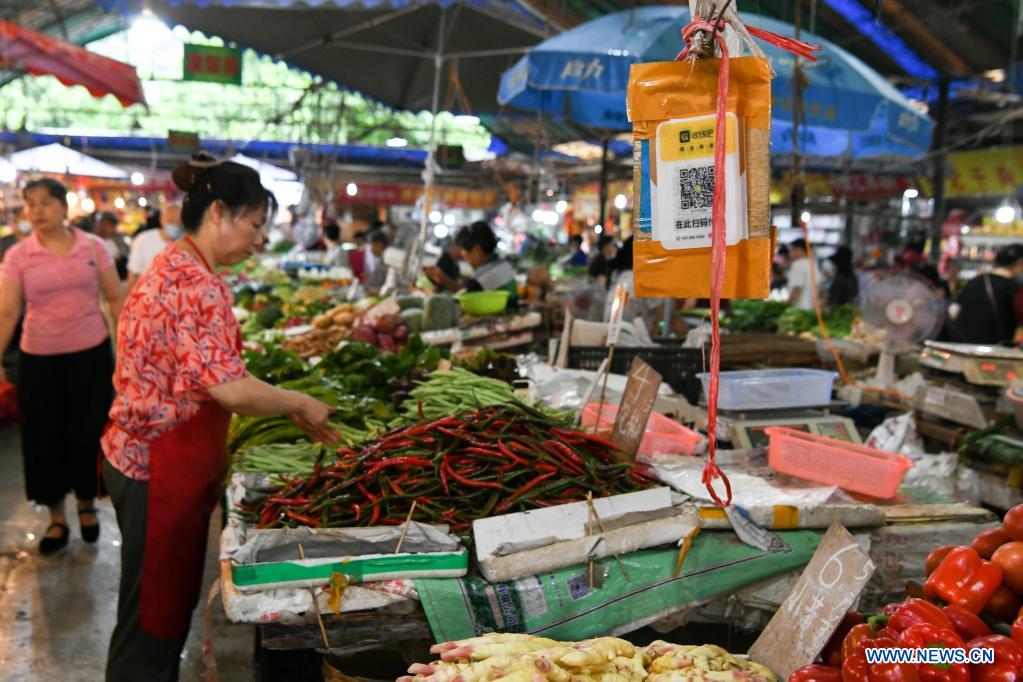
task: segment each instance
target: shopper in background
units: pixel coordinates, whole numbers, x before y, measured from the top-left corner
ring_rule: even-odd
[[[814,290],[820,286],[821,279],[820,272],[816,269],[811,277],[811,264],[808,256],[807,245],[805,239],[798,239],[789,244],[789,249],[791,261],[788,272],[789,304],[804,310],[814,310]]]
[[[833,270],[827,294],[827,307],[832,310],[840,306],[854,304],[859,292],[858,278],[853,265],[852,251],[846,246],[840,246],[827,260],[832,264]]]
[[[366,249],[366,233],[362,231],[357,231],[353,237],[355,248],[348,253],[348,267],[351,269],[356,280],[360,282],[364,282],[367,274]]]
[[[131,249],[127,239],[118,232],[119,219],[117,215],[108,211],[97,214],[95,222],[95,234],[103,240],[115,263],[120,280],[125,280],[128,275],[127,265]]]
[[[1012,244],[1001,247],[996,253],[994,270],[990,273],[978,274],[962,288],[957,302],[950,310],[950,316],[953,320],[952,331],[956,339],[962,343],[981,344],[1011,344],[1020,321],[1017,316],[1015,304],[1019,286],[1016,279],[1023,276],[1023,245]]]
[[[10,342],[2,358],[2,368],[12,383],[18,384],[17,373],[17,367],[19,360],[19,348],[22,328],[23,310],[22,315],[19,319]],[[23,210],[14,226],[12,233],[0,239],[0,261],[9,250],[29,237],[32,232],[32,224]]]
[[[450,239],[442,248],[442,253],[435,266],[424,267],[424,273],[435,285],[453,293],[462,289],[461,276],[459,264],[464,258],[463,248],[458,244],[456,239]]]
[[[609,287],[612,275],[612,263],[617,251],[617,245],[615,239],[609,235],[601,235],[598,240],[596,252],[590,260],[588,267],[588,276],[592,278],[605,288]]]
[[[95,542],[100,532],[94,502],[98,489],[97,468],[100,438],[112,398],[113,359],[108,328],[99,304],[101,293],[116,321],[124,296],[112,258],[101,239],[67,225],[67,188],[52,178],[31,180],[23,190],[27,216],[32,225],[32,234],[6,253],[3,262],[0,302],[0,356],[10,343],[24,307],[25,315],[20,343],[18,399],[23,413],[22,441],[27,498],[50,509],[50,524],[39,545],[40,553],[51,554],[67,545],[70,533],[65,514],[65,496],[73,490],[77,499],[81,534],[85,542]],[[6,381],[6,374],[0,369],[0,381]]]
[[[314,440],[335,441],[339,438],[327,422],[331,408],[307,395],[274,387],[250,376],[241,355],[241,330],[232,312],[232,293],[216,272],[218,267],[238,264],[258,251],[264,239],[267,216],[276,208],[273,196],[262,186],[257,172],[241,164],[216,161],[204,154],[174,170],[174,184],[187,193],[182,206],[183,239],[165,248],[142,275],[127,300],[118,333],[117,395],[110,413],[110,425],[103,436],[104,476],[111,494],[122,536],[118,614],[107,661],[107,682],[176,680],[191,616],[199,597],[211,514],[218,501],[227,466],[226,435],[232,412],[251,416],[286,414]]]
[[[167,244],[175,242],[183,236],[184,232],[180,224],[181,216],[181,208],[179,203],[166,204],[161,211],[161,226],[159,230],[150,230],[136,235],[132,242],[127,264],[128,275],[127,284],[127,290],[131,291],[135,284],[158,254],[165,248]]]
[[[366,276],[365,286],[367,292],[371,295],[379,295],[386,283],[389,268],[385,262],[383,256],[390,243],[387,233],[382,230],[376,230],[369,236],[369,253],[373,256],[372,267]]]
[[[569,239],[570,253],[563,261],[563,265],[570,268],[587,266],[588,257],[582,248],[583,244],[583,237],[580,235],[574,235]]]
[[[341,229],[337,222],[333,221],[329,221],[323,225],[323,238],[326,248],[325,264],[331,267],[348,267],[348,262],[347,252],[344,250],[341,238]]]
[[[474,268],[473,276],[465,285],[468,292],[505,290],[509,292],[508,307],[512,309],[518,308],[518,292],[514,268],[497,252],[498,238],[488,223],[484,221],[477,221],[459,231],[455,239],[464,252],[466,261]]]

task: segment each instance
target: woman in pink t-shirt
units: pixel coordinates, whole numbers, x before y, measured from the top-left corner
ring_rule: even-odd
[[[99,527],[93,500],[98,492],[100,440],[113,396],[113,359],[107,324],[99,306],[101,292],[116,319],[124,296],[110,253],[99,239],[67,224],[67,189],[55,179],[43,178],[28,182],[23,191],[26,215],[32,224],[32,234],[4,254],[0,303],[0,357],[9,345],[24,306],[25,311],[18,368],[18,397],[23,415],[21,431],[27,498],[50,508],[50,524],[39,545],[41,554],[53,553],[67,545],[70,532],[63,509],[68,491],[76,494],[82,539],[91,543],[98,539]],[[7,378],[0,366],[0,382]]]

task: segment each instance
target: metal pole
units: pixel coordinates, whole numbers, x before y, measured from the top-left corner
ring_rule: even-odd
[[[603,140],[602,145],[602,153],[600,177],[599,198],[599,224],[604,234],[607,234],[607,227],[605,223],[606,215],[608,172],[608,155],[610,135],[606,135]]]
[[[945,168],[947,159],[946,142],[950,78],[943,75],[939,83],[939,97],[933,146],[937,153],[934,159],[933,180],[933,196],[934,202],[932,218],[930,257],[936,264],[940,258],[941,250],[942,231],[946,212],[945,181]]]
[[[406,261],[407,265],[406,276],[414,282],[428,235],[429,222],[428,217],[432,207],[432,199],[435,177],[434,171],[436,150],[436,118],[438,113],[443,63],[444,40],[445,36],[444,28],[446,9],[441,8],[438,30],[437,48],[434,58],[434,79],[432,97],[430,135],[424,184],[424,191],[420,223],[420,232],[419,239],[409,253]]]
[[[791,205],[791,227],[802,226],[802,214],[805,201],[805,183],[803,175],[802,157],[799,146],[800,122],[802,111],[802,98],[803,90],[801,77],[799,56],[794,56],[793,61],[792,79],[793,83],[793,157],[792,175],[793,181],[790,197]],[[801,36],[801,20],[802,4],[801,0],[796,0],[794,25],[795,29],[795,39],[799,40]],[[809,234],[805,232],[807,239],[809,243]]]

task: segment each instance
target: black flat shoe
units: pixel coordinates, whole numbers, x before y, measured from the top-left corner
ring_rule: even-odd
[[[98,521],[98,516],[95,508],[84,508],[78,510],[80,521],[80,530],[83,541],[87,543],[94,543],[98,540],[100,532],[100,527]],[[83,513],[88,514],[93,514],[97,519],[96,523],[89,525],[81,524],[81,516]]]
[[[69,539],[70,531],[68,525],[61,523],[51,523],[46,532],[48,534],[52,528],[58,528],[62,530],[62,535],[55,537],[44,536],[39,544],[39,552],[43,555],[49,555],[53,554],[67,546]]]

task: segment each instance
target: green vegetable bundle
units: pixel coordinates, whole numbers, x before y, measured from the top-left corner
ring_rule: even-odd
[[[458,414],[480,407],[505,404],[514,401],[515,395],[511,386],[506,382],[477,375],[465,369],[456,367],[450,370],[432,372],[410,392],[409,397],[402,405],[403,416],[408,420],[415,421],[422,418],[435,419],[445,416]]]
[[[312,473],[316,464],[323,461],[326,448],[318,443],[302,443],[259,445],[246,447],[235,453],[232,464],[233,471],[251,473],[280,474],[304,476]]]

